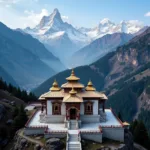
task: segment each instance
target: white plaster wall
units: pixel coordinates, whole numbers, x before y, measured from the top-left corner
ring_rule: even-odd
[[[93,115],[98,115],[98,100],[94,100],[92,101],[93,103]]]
[[[84,115],[84,103],[81,103],[80,106],[80,114],[83,115]]]
[[[45,128],[25,128],[24,133],[26,135],[33,135],[38,134],[39,135],[44,134]]]
[[[122,142],[124,142],[124,128],[103,128],[105,127],[102,128],[103,136],[104,137],[114,140]]]
[[[100,143],[102,143],[102,134],[100,133],[98,134],[81,134],[81,137],[84,139],[90,140]]]
[[[48,115],[52,115],[52,104],[50,100],[47,100],[47,113]]]
[[[62,102],[61,109],[61,115],[66,115],[66,105],[63,103]]]

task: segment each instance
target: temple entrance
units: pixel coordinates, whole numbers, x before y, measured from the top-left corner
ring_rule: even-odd
[[[75,108],[71,108],[70,111],[70,119],[74,120],[75,118],[76,120],[76,116],[77,112]]]

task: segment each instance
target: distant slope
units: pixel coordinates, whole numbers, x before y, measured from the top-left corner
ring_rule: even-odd
[[[108,61],[113,55],[114,54],[113,52],[108,54],[103,58],[96,62],[90,66],[82,66],[75,68],[75,73],[79,78],[80,76],[80,82],[84,84],[86,86],[89,80],[90,79],[91,79],[94,85],[97,89],[97,90],[101,90],[104,86],[105,77],[109,71],[110,68],[107,66],[109,66]],[[33,90],[34,94],[38,96],[45,92],[49,90],[50,86],[51,87],[54,80],[55,78],[58,82],[60,86],[62,84],[66,82],[67,82],[66,79],[70,74],[71,70],[67,69],[69,70],[66,70],[57,74],[50,78],[39,86],[39,87]],[[102,72],[104,73],[101,73]]]
[[[2,23],[0,21],[0,34],[10,39],[15,43],[28,50],[38,57],[50,67],[57,72],[65,69],[64,65],[61,63],[59,59],[55,57],[52,53],[47,50],[43,44],[36,39],[34,38],[30,35],[26,33],[15,30],[13,30],[9,28]]]
[[[73,67],[76,66],[89,64],[97,60],[107,54],[108,52],[115,51],[117,47],[124,44],[130,40],[133,36],[134,35],[123,33],[115,33],[113,34],[108,34],[98,39],[97,39],[88,45],[81,49],[75,53],[74,52],[73,56],[72,56],[70,61],[73,62]]]
[[[48,66],[43,62],[35,55],[29,50],[22,47],[18,44],[16,43],[12,40],[0,34],[0,63],[3,68],[14,78],[18,85],[25,86],[23,85],[32,84],[37,84],[43,81],[49,77],[55,74],[55,71]]]
[[[18,86],[15,80],[5,71],[3,67],[0,66],[0,78],[1,78],[5,81],[6,81],[7,84],[10,84],[8,83],[12,84],[12,85],[17,87]]]

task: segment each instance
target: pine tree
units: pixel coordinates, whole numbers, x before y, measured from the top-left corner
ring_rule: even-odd
[[[130,128],[130,130],[133,135],[134,133],[134,131],[137,125],[138,125],[138,121],[136,120],[135,120],[131,123]]]
[[[24,109],[24,107],[22,104],[19,109],[19,114],[15,117],[13,125],[14,129],[14,130],[18,130],[20,128],[24,127],[25,123],[26,123],[28,118],[27,117],[26,113]]]
[[[122,121],[123,121],[121,113],[119,111],[118,116],[118,118]]]
[[[148,148],[149,143],[149,139],[147,130],[145,126],[142,121],[140,121],[135,128],[134,133],[134,141],[138,143],[147,148]]]
[[[13,110],[12,115],[14,119],[17,115],[18,115],[19,111],[18,107],[15,107]]]

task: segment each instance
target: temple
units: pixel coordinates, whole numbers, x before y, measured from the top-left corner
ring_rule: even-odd
[[[68,150],[69,148],[69,141],[71,147],[71,142],[79,142],[80,148],[80,139],[83,138],[88,139],[99,142],[102,142],[103,137],[112,139],[123,142],[124,140],[124,126],[122,122],[117,117],[113,112],[112,109],[105,109],[105,103],[108,98],[104,93],[96,91],[91,80],[90,79],[86,86],[85,86],[79,82],[80,78],[75,75],[74,70],[72,70],[70,76],[65,79],[68,81],[59,87],[57,81],[55,80],[50,89],[47,93],[42,94],[39,98],[42,104],[41,110],[38,110],[27,123],[26,126],[25,134],[29,135],[32,134],[43,134],[47,137],[52,137],[66,135],[68,139]],[[70,138],[75,136],[77,138]],[[74,140],[71,139],[76,139]]]

